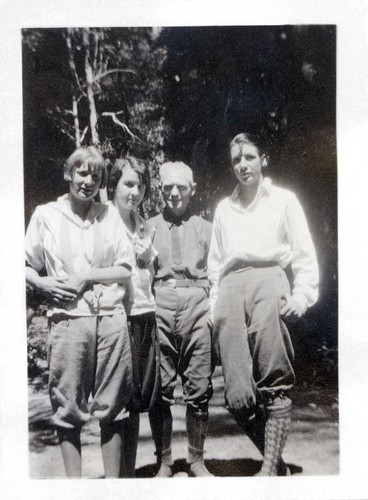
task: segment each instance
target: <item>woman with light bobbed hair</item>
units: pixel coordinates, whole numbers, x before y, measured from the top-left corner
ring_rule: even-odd
[[[66,161],[64,165],[64,179],[69,182],[72,178],[75,170],[83,164],[87,164],[92,174],[101,174],[101,180],[99,189],[105,188],[107,181],[107,174],[106,163],[100,151],[94,146],[89,146],[85,148],[82,147],[75,150]]]
[[[101,448],[106,477],[119,477],[121,459],[120,428],[124,419],[128,417],[127,408],[132,392],[132,374],[131,355],[126,315],[123,302],[133,263],[133,249],[125,233],[121,219],[116,209],[95,201],[100,188],[106,181],[106,168],[104,158],[95,146],[76,149],[65,163],[64,175],[69,184],[69,192],[55,201],[37,207],[28,227],[26,237],[26,273],[27,287],[40,293],[49,304],[49,390],[53,414],[52,420],[57,430],[67,477],[80,477],[82,472],[81,447],[81,428],[92,415],[99,419],[101,430]],[[46,269],[46,277],[41,274],[42,269]]]

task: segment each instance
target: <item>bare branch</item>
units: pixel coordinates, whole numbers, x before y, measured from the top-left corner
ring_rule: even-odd
[[[68,56],[69,68],[72,76],[75,82],[77,87],[81,93],[82,95],[86,96],[86,94],[83,89],[76,69],[74,58],[74,50],[72,42],[72,30],[71,28],[67,28],[67,33],[65,36],[66,43],[68,50]]]
[[[75,137],[71,134],[65,129],[64,128],[60,128],[60,131],[64,134],[70,139],[71,139],[74,144],[75,144]]]
[[[47,108],[46,111],[52,121],[59,130],[65,135],[72,140],[75,145],[78,145],[78,134],[76,134],[77,131],[75,127],[63,118],[63,115],[70,114],[74,114],[68,110],[62,110],[56,105],[54,109]]]
[[[93,34],[94,40],[94,51],[92,65],[94,72],[96,71],[98,61],[99,51],[99,35],[97,31],[94,30],[90,32]]]
[[[81,135],[80,139],[80,143],[82,144],[87,132],[89,127],[88,128],[88,124],[84,129]]]
[[[96,74],[94,78],[95,83],[99,79],[103,78],[109,74],[115,73],[117,72],[126,73],[130,73],[135,75],[136,77],[137,75],[137,73],[135,71],[127,69],[126,70],[122,69],[111,69],[99,74]]]
[[[102,112],[102,116],[110,116],[112,119],[114,123],[115,123],[125,130],[132,138],[136,139],[141,142],[143,143],[146,141],[144,141],[134,134],[125,123],[121,122],[117,117],[115,112]],[[117,113],[122,113],[121,111]]]

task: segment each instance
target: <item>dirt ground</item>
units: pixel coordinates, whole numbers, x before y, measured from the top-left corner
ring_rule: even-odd
[[[293,407],[291,428],[283,455],[293,474],[300,475],[336,475],[339,471],[338,411],[335,394],[328,391],[295,388],[293,395]],[[250,441],[246,438],[227,411],[224,406],[221,369],[217,367],[213,376],[214,394],[210,404],[209,431],[205,446],[205,458],[209,470],[216,476],[253,476],[261,467],[261,456]],[[54,433],[49,423],[50,411],[49,399],[44,387],[36,383],[29,386],[29,469],[31,478],[60,478],[65,476],[60,450]],[[94,418],[82,430],[83,477],[88,478],[103,478],[104,474],[99,444],[99,424]],[[174,472],[176,476],[187,476],[186,459],[185,409],[179,384],[175,394],[177,401],[173,408],[174,425],[173,434]],[[154,450],[147,414],[142,414],[136,470],[136,477],[152,477],[156,470]]]

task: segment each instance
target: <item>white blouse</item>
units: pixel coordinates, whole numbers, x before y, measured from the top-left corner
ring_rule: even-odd
[[[114,207],[99,203],[93,202],[86,219],[84,221],[73,213],[67,200],[67,194],[55,201],[37,207],[32,217],[26,232],[26,262],[39,273],[45,266],[48,276],[67,278],[70,274],[78,273],[91,268],[99,268],[122,265],[133,266],[133,250],[124,230],[124,226],[118,212]],[[75,316],[105,315],[113,313],[117,310],[123,310],[122,300],[125,294],[125,287],[117,283],[110,284],[94,284],[92,290],[88,290],[79,298],[63,308],[55,307],[49,311],[49,315],[56,313],[64,313]]]

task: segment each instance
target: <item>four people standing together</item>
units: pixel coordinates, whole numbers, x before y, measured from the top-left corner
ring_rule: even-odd
[[[171,409],[177,377],[181,377],[186,408],[187,460],[191,476],[210,476],[203,459],[208,420],[208,405],[212,394],[211,375],[216,361],[221,363],[224,377],[226,406],[238,423],[264,456],[260,475],[284,475],[288,470],[281,457],[290,424],[291,402],[289,392],[294,383],[293,350],[286,323],[299,318],[316,302],[318,293],[318,270],[315,252],[303,210],[293,192],[275,186],[264,175],[269,159],[259,138],[242,132],[230,142],[230,163],[238,183],[232,195],[218,204],[213,225],[192,213],[191,200],[196,188],[192,170],[182,162],[164,163],[160,169],[160,187],[165,206],[161,214],[146,222],[136,210],[149,190],[148,166],[132,157],[116,160],[107,181],[104,159],[94,147],[78,148],[66,162],[65,177],[69,184],[69,193],[56,201],[37,208],[26,232],[27,288],[43,293],[49,300],[49,336],[50,396],[67,476],[81,475],[80,429],[92,414],[100,420],[102,453],[106,477],[134,477],[140,412],[148,411],[158,462],[158,477],[171,477],[174,460],[171,447],[173,424]],[[104,204],[94,201],[98,191],[107,182],[110,202]],[[284,269],[291,266],[293,277],[291,290]]]

